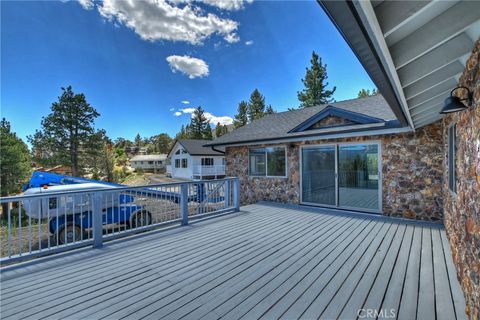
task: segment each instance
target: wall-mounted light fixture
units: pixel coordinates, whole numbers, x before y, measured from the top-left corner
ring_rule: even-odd
[[[444,106],[440,113],[444,114],[461,111],[465,110],[472,106],[473,100],[473,93],[467,87],[459,86],[461,87],[457,87],[452,90],[449,97],[445,99]],[[453,96],[454,91],[458,90],[459,89],[465,89],[467,92],[467,98],[463,99],[461,99],[455,96]],[[463,101],[467,101],[467,106],[463,103],[461,102]]]

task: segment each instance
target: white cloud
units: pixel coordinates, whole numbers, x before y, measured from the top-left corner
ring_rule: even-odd
[[[182,114],[182,112],[178,111],[173,114],[176,116],[181,116]]]
[[[202,2],[211,6],[213,6],[223,10],[236,11],[244,8],[244,4],[247,3],[251,3],[254,1],[252,0],[245,0],[247,1],[241,0],[200,0],[200,2]]]
[[[188,56],[183,56],[173,55],[166,58],[166,59],[170,66],[173,72],[179,71],[186,75],[191,79],[198,77],[204,77],[209,75],[209,67],[206,62],[200,59]]]
[[[208,112],[205,112],[204,114],[207,119],[213,125],[217,125],[217,123],[220,123],[222,125],[228,125],[233,123],[233,118],[232,118],[228,116],[218,116],[218,117]]]
[[[219,123],[223,125],[228,125],[233,123],[233,119],[229,116],[216,116],[213,114],[209,112],[204,112],[204,115],[207,120],[209,120],[210,123],[215,126]],[[175,115],[178,116],[182,114],[191,114],[191,117],[195,116],[193,114],[196,109],[197,108],[185,108],[183,109],[178,109],[182,112],[176,112]]]
[[[189,102],[191,101],[186,100],[182,100],[181,103],[186,105],[191,103]]]
[[[150,41],[164,40],[173,41],[182,41],[194,44],[200,44],[207,38],[215,34],[222,36],[228,42],[236,42],[240,40],[236,32],[238,27],[238,23],[230,19],[220,17],[214,14],[210,13],[205,14],[202,10],[194,6],[189,2],[182,7],[176,6],[175,1],[169,2],[162,0],[144,0],[140,1],[132,0],[124,0],[120,1],[112,0],[104,0],[102,5],[98,5],[98,9],[101,15],[110,21],[116,22],[122,24],[135,31],[142,39]],[[228,5],[233,8],[236,5]]]
[[[170,112],[171,110],[171,112],[175,110],[176,109],[172,107],[172,108],[169,109]]]
[[[78,0],[79,3],[84,9],[89,10],[93,9],[94,5],[93,0]]]
[[[184,113],[190,113],[190,114],[194,112],[195,110],[195,108],[183,108],[185,109],[180,109],[180,111],[182,111]]]
[[[254,41],[253,40],[249,40],[245,42],[245,46],[246,45],[248,46],[253,45]]]

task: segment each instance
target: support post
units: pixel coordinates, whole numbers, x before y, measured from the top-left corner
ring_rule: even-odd
[[[181,225],[188,225],[188,189],[189,185],[185,183],[184,183],[182,184],[181,185],[180,204]]]
[[[240,182],[238,177],[235,177],[233,181],[234,188],[233,193],[233,198],[235,211],[240,211]]]
[[[101,248],[103,245],[103,234],[102,211],[102,196],[100,192],[96,192],[91,194],[92,203],[92,207],[93,241],[93,248]]]
[[[233,180],[227,179],[224,180],[225,186],[225,191],[224,195],[225,203],[225,208],[229,208],[231,205],[231,184]]]

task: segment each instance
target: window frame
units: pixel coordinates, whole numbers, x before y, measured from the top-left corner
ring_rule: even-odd
[[[450,193],[455,196],[457,195],[457,152],[456,129],[456,123],[452,123],[448,128],[447,137],[447,160],[448,180],[447,178],[448,188]]]
[[[182,169],[188,168],[188,159],[186,158],[182,158],[181,161],[181,168],[184,168]]]
[[[175,160],[174,167],[177,168],[181,168],[181,161],[179,160],[182,160],[178,158],[176,159]]]
[[[204,167],[213,167],[214,165],[214,158],[212,157],[202,157],[201,160],[201,166]],[[212,163],[210,164],[206,164],[207,161],[205,160],[210,160],[208,161]]]
[[[287,170],[288,166],[287,160],[288,162],[287,151],[287,146],[285,145],[271,145],[269,146],[253,147],[249,147],[248,150],[248,176],[258,178],[278,178],[283,179],[288,178],[288,174]],[[284,152],[285,162],[285,164],[284,175],[269,175],[268,172],[268,153],[270,153],[266,150],[269,148],[282,148]],[[265,175],[257,175],[251,174],[250,165],[250,160],[251,150],[253,149],[263,149],[263,152],[265,156]]]

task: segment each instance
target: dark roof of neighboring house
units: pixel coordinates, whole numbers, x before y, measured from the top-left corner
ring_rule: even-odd
[[[382,124],[390,122],[390,125],[398,125],[398,121],[385,100],[382,95],[376,95],[374,96],[342,101],[332,103],[313,107],[271,114],[263,117],[218,138],[212,141],[207,141],[207,145],[226,145],[247,142],[262,141],[315,135],[319,135],[325,133],[325,129],[321,129],[304,131],[295,131],[294,129],[298,127],[323,111],[328,107],[343,110],[353,115],[357,114],[380,120]],[[380,128],[376,125],[376,129]],[[330,134],[333,131],[329,130]]]
[[[206,144],[212,142],[211,140],[189,139],[181,139],[176,141],[177,142],[182,145],[185,150],[191,155],[206,155],[219,156],[223,155],[223,153],[218,151],[213,150],[211,147],[205,147]],[[172,151],[175,145],[172,147]],[[169,156],[171,151],[170,149]],[[225,150],[220,150],[223,151]]]

